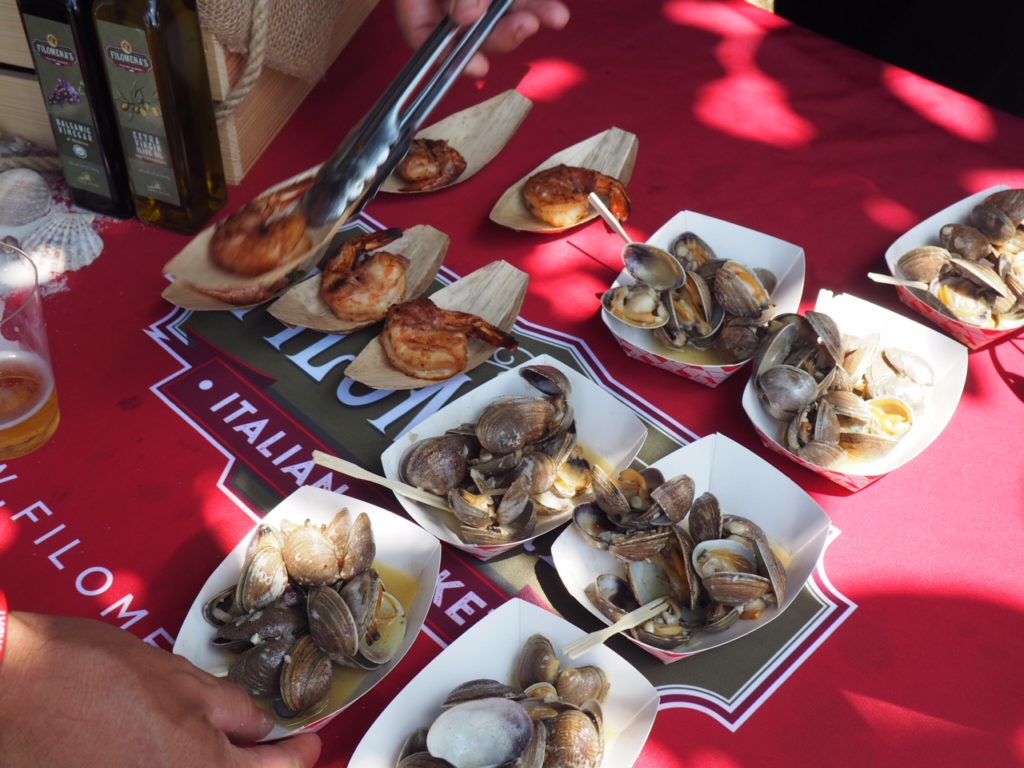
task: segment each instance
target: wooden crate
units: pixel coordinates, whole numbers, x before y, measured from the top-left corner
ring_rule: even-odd
[[[221,120],[218,126],[226,177],[229,184],[239,184],[315,85],[266,68],[248,97],[227,119]],[[33,64],[14,0],[0,0],[0,105],[0,134],[18,135],[44,146],[55,147],[42,95],[32,70]],[[212,94],[215,101],[223,100],[244,71],[246,57],[226,50],[209,35],[203,35]],[[343,16],[336,23],[332,40],[332,60],[344,48],[379,0],[347,0]]]

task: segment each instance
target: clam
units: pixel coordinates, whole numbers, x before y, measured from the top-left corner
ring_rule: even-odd
[[[459,521],[465,525],[474,528],[486,528],[493,524],[495,515],[494,495],[487,493],[476,493],[463,489],[452,489],[448,495],[448,501],[452,512]]]
[[[680,522],[689,511],[693,503],[695,492],[695,485],[693,479],[687,475],[682,474],[666,482],[658,484],[651,492],[651,499],[657,503],[670,521],[674,523]]]
[[[566,667],[561,670],[555,682],[555,687],[558,697],[567,702],[578,706],[589,700],[603,700],[608,693],[609,683],[606,673],[599,667],[591,665],[580,667]]]
[[[848,455],[845,449],[836,444],[812,441],[800,446],[796,451],[796,455],[802,459],[818,466],[827,468],[835,466],[845,460]]]
[[[721,324],[721,329],[715,340],[715,348],[729,360],[735,362],[743,361],[751,358],[759,346],[761,337],[761,325],[753,318],[730,317]]]
[[[986,262],[978,262],[965,259],[955,258],[952,261],[955,271],[985,289],[997,294],[1009,303],[1003,306],[1007,308],[1016,302],[1016,297],[1008,287],[995,269]]]
[[[515,480],[503,495],[495,511],[495,522],[500,526],[513,526],[525,513],[528,517],[532,508],[532,501],[530,495],[530,488],[531,480],[529,476],[523,475]]]
[[[759,318],[770,305],[770,295],[753,270],[736,261],[726,261],[715,274],[713,288],[715,298],[725,311],[733,315],[742,317]]]
[[[828,400],[824,398],[820,398],[813,403],[802,408],[788,425],[785,434],[785,445],[791,452],[798,452],[803,445],[812,442],[817,442],[838,445],[841,426],[838,415]]]
[[[324,704],[330,689],[332,673],[331,660],[316,645],[311,636],[305,635],[296,640],[286,655],[281,669],[280,684],[281,701],[289,713],[295,716],[314,711]]]
[[[628,582],[620,576],[613,574],[601,574],[590,584],[585,587],[585,594],[591,602],[602,614],[613,622],[618,621],[624,614],[641,607]]]
[[[523,449],[526,445],[540,440],[558,426],[556,405],[549,398],[521,396],[500,399],[487,406],[481,414],[476,424],[476,436],[484,449],[495,454],[506,454]]]
[[[664,608],[657,616],[641,625],[630,630],[629,634],[641,642],[663,650],[673,650],[689,642],[693,636],[691,629],[684,624],[681,608],[675,600],[668,598]]]
[[[623,492],[618,488],[607,473],[599,465],[593,464],[591,472],[591,481],[596,505],[614,521],[628,514],[631,509],[630,504]]]
[[[800,324],[809,326],[805,318],[801,316],[791,316],[798,318],[798,322],[773,322],[769,324],[768,336],[764,339],[752,359],[752,368],[755,379],[767,370],[783,363],[790,354],[797,342],[800,335]]]
[[[769,542],[765,533],[756,523],[743,517],[735,515],[727,515],[723,522],[723,530],[734,539],[738,537],[752,544],[756,559],[757,573],[769,579],[776,602],[781,605],[784,601],[787,593],[787,577],[785,569]]]
[[[282,554],[289,577],[301,586],[320,586],[332,583],[338,579],[340,573],[338,548],[320,528],[308,523],[301,525],[286,522],[282,526],[283,541]]]
[[[913,410],[910,405],[900,398],[892,397],[878,397],[867,401],[867,405],[872,412],[871,431],[875,434],[899,439],[911,429],[914,418]]]
[[[778,365],[766,370],[757,376],[756,380],[762,401],[770,414],[777,419],[789,419],[803,407],[812,402],[819,394],[818,383],[811,374],[801,368],[789,365]]]
[[[715,253],[711,247],[697,234],[687,231],[679,235],[672,243],[669,249],[676,259],[688,270],[696,270],[706,263],[718,260]]]
[[[721,632],[733,626],[741,617],[743,612],[740,607],[727,606],[720,603],[711,603],[704,613],[702,627],[703,630],[709,632]]]
[[[529,494],[534,495],[542,493],[552,487],[557,479],[559,466],[562,462],[558,462],[550,456],[540,451],[535,450],[525,453],[522,459],[516,466],[513,472],[516,477],[522,477],[526,479],[526,487]],[[568,494],[572,497],[575,492]]]
[[[451,764],[441,758],[434,757],[425,751],[422,751],[403,755],[397,764],[395,768],[451,768]]]
[[[706,582],[707,578],[719,573],[754,573],[756,568],[756,556],[753,550],[745,544],[731,539],[719,539],[706,540],[697,544],[693,549],[692,561],[695,571],[702,580]]]
[[[626,245],[623,250],[622,257],[626,270],[637,282],[659,291],[673,290],[686,281],[685,271],[679,261],[666,251],[650,244],[633,242]]]
[[[991,303],[985,296],[985,289],[967,278],[955,276],[946,276],[932,282],[929,288],[929,293],[940,310],[960,321],[983,328],[992,328],[996,325]]]
[[[1006,285],[1018,298],[1018,306],[1022,297],[1024,297],[1024,251],[1013,255],[1005,253],[1000,254],[997,264],[998,273]]]
[[[851,391],[843,391],[833,390],[826,393],[823,399],[829,403],[837,417],[842,421],[861,423],[865,424],[870,421],[872,415],[863,398]]]
[[[935,384],[935,371],[925,358],[908,350],[896,348],[887,348],[882,351],[882,358],[897,375],[906,377],[916,383],[929,388]]]
[[[699,578],[694,568],[692,558],[695,547],[694,540],[688,532],[679,526],[673,526],[672,530],[676,539],[675,544],[678,555],[682,561],[682,573],[686,581],[686,589],[680,589],[680,594],[689,593],[689,608],[693,611],[697,610],[701,596],[701,590]]]
[[[625,563],[626,571],[626,579],[633,593],[638,604],[643,605],[660,597],[671,597],[675,594],[677,585],[683,583],[685,578],[679,565],[678,561],[670,561],[660,554],[643,560],[630,560]],[[678,573],[674,575],[670,570],[674,567],[678,567]]]
[[[709,336],[714,330],[712,318],[714,310],[714,299],[709,284],[696,272],[686,272],[686,282],[670,292],[670,297],[675,310],[675,319],[673,324],[677,328],[685,330],[695,336]]]
[[[243,564],[235,595],[235,604],[240,612],[249,612],[268,605],[278,599],[284,592],[288,585],[288,574],[283,556],[282,547],[275,531],[267,526],[260,526]]]
[[[601,300],[603,308],[619,320],[633,327],[651,329],[662,327],[669,321],[669,310],[661,299],[659,292],[648,286],[640,284],[615,286],[604,293]]]
[[[991,204],[983,203],[974,207],[969,216],[970,223],[984,234],[992,244],[998,245],[1007,242],[1016,234],[1016,225],[1003,210]]]
[[[952,255],[946,247],[932,246],[924,246],[911,250],[899,257],[896,264],[897,269],[902,276],[908,279],[928,283],[939,277],[951,261]],[[986,237],[985,239],[985,245],[989,245]]]
[[[294,643],[294,639],[289,636],[266,641],[250,648],[238,656],[232,663],[228,670],[227,679],[240,685],[254,696],[276,695],[280,688],[281,671],[286,655]]]
[[[835,363],[841,364],[844,360],[842,336],[834,320],[825,313],[809,310],[806,314],[807,320],[820,341]]]
[[[840,445],[847,453],[848,457],[866,460],[873,460],[883,458],[889,454],[898,443],[897,439],[876,434],[861,432],[844,432],[840,438]]]
[[[521,693],[515,688],[490,678],[479,678],[464,682],[452,689],[442,703],[442,709],[471,700],[494,697],[505,698],[516,698]]]
[[[414,444],[404,453],[400,462],[399,472],[401,479],[410,484],[436,494],[443,496],[463,482],[468,473],[468,461],[476,443],[475,439],[467,435],[448,434],[425,439]]]
[[[339,573],[340,579],[347,581],[370,568],[376,556],[376,546],[369,516],[364,512],[358,515],[349,530],[343,548],[339,547],[341,567]]]
[[[407,621],[406,613],[400,601],[392,594],[382,590],[378,607],[372,622],[360,640],[358,648],[359,656],[368,663],[375,666],[386,663],[395,657],[405,637]]]
[[[940,230],[940,241],[946,252],[947,262],[951,254],[956,254],[963,258],[976,261],[988,258],[993,252],[993,248],[987,237],[978,229],[967,224],[945,224]],[[932,273],[922,273],[926,276],[916,276],[906,275],[911,279],[929,282],[937,277],[941,271],[941,266]],[[937,249],[937,246],[929,246],[925,248]]]
[[[863,377],[876,358],[880,347],[880,336],[876,332],[865,337],[854,339],[850,337],[844,337],[842,366],[852,381],[857,381]]]
[[[534,722],[520,704],[503,697],[470,700],[445,709],[432,723],[427,734],[427,746],[430,754],[447,761],[453,768],[481,768],[515,763],[527,750],[534,737]]]
[[[1014,225],[1019,226],[1024,223],[1024,189],[1007,189],[995,192],[984,199],[983,203],[994,207],[1002,211]]]
[[[520,376],[532,386],[544,394],[551,397],[567,398],[572,392],[571,384],[567,376],[559,369],[549,365],[530,365],[520,368]]]
[[[268,606],[237,617],[219,627],[214,637],[213,644],[223,648],[240,650],[270,640],[281,638],[292,639],[305,631],[307,623],[304,605],[287,599],[282,599]]]
[[[658,555],[667,543],[671,534],[667,528],[628,533],[618,541],[610,545],[609,548],[613,555],[622,560],[647,560]]]
[[[769,295],[773,294],[779,283],[778,277],[774,272],[767,268],[761,267],[754,267],[753,271]]]
[[[713,493],[705,492],[695,499],[689,512],[688,521],[689,532],[696,544],[712,539],[717,539],[721,537],[722,514],[718,499]]]
[[[381,599],[383,588],[382,580],[376,570],[370,568],[347,582],[337,591],[345,601],[356,624],[359,637],[365,633],[373,620]]]
[[[605,513],[595,504],[588,503],[577,506],[573,513],[573,521],[576,526],[585,536],[587,541],[594,546],[605,550],[611,545],[625,538],[627,534],[621,529],[613,524]]]
[[[564,768],[596,768],[601,765],[604,752],[604,740],[600,729],[591,716],[581,710],[568,710],[547,721],[546,754],[544,765],[557,766]]]
[[[399,766],[404,758],[410,755],[419,754],[429,754],[427,751],[426,739],[428,728],[424,727],[420,727],[413,731],[406,739],[399,754]]]
[[[307,607],[310,633],[317,646],[331,659],[353,656],[359,650],[359,629],[347,603],[337,591],[329,587],[320,587],[310,590],[307,596]]]
[[[767,578],[754,573],[738,572],[718,572],[704,577],[702,582],[709,595],[714,601],[727,606],[742,606],[763,597],[771,589],[771,582]]]
[[[534,634],[528,638],[521,649],[515,661],[513,674],[516,682],[520,688],[525,688],[537,682],[547,682],[552,683],[557,679],[561,666],[559,660],[550,640],[539,634]]]

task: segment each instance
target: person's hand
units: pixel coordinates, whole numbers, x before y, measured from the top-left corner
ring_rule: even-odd
[[[511,51],[527,38],[542,28],[561,29],[569,20],[569,8],[559,0],[519,0],[497,25],[481,50],[490,53],[501,53]],[[397,20],[404,39],[414,49],[420,46],[447,11],[457,25],[465,25],[474,22],[482,15],[490,0],[399,0],[395,0]],[[470,76],[481,77],[487,73],[489,64],[485,54],[477,53],[463,71]]]
[[[271,730],[272,723],[241,687],[205,673],[180,656],[149,646],[125,631],[97,621],[12,612],[9,616],[6,654],[0,666],[0,762],[7,768],[112,766],[254,768],[307,768],[315,763],[321,750],[319,736],[306,734],[272,744],[252,744]]]

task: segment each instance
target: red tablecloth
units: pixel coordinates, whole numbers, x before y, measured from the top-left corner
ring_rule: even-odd
[[[366,213],[388,226],[433,225],[453,238],[445,265],[460,276],[493,259],[506,259],[532,276],[522,317],[579,340],[615,380],[681,425],[681,436],[723,432],[790,475],[824,507],[840,533],[825,554],[821,582],[843,598],[842,620],[805,647],[739,717],[715,719],[693,704],[664,705],[637,765],[1007,765],[1024,763],[1021,645],[1024,623],[1019,553],[1024,545],[1024,476],[1018,443],[1024,419],[1024,342],[1015,339],[971,355],[967,383],[957,413],[941,436],[918,459],[853,495],[763,448],[739,406],[745,372],[711,390],[625,358],[598,318],[598,296],[618,271],[620,242],[598,222],[552,237],[515,233],[488,222],[490,208],[506,187],[554,152],[614,125],[637,134],[641,146],[630,190],[635,209],[626,229],[641,240],[683,208],[723,218],[798,244],[807,251],[806,310],[821,288],[843,291],[909,315],[891,289],[868,281],[866,271],[884,271],[882,252],[900,233],[946,205],[997,182],[1024,187],[1024,122],[805,31],[741,2],[649,1],[574,3],[574,18],[564,33],[543,33],[512,54],[496,59],[486,81],[459,83],[440,107],[437,118],[514,87],[534,101],[533,111],[502,154],[474,179],[437,194],[376,199]],[[161,300],[161,265],[186,242],[183,237],[128,222],[105,228],[106,250],[97,262],[69,276],[45,304],[64,420],[48,446],[0,470],[0,579],[14,608],[102,617],[166,648],[209,571],[251,526],[253,499],[275,500],[275,487],[241,494],[231,480],[241,460],[169,398],[160,383],[182,371],[173,308]],[[229,202],[229,211],[267,186],[325,159],[386,86],[408,55],[397,37],[389,3],[383,2]],[[439,647],[425,636],[383,685],[325,728],[323,765],[344,765],[365,726]],[[333,419],[356,418],[336,402]]]

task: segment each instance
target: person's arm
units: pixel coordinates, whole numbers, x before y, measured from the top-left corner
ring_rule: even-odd
[[[570,14],[566,4],[557,0],[519,0],[498,24],[482,48],[486,53],[501,53],[513,50],[524,40],[543,28],[561,29],[568,23]],[[416,49],[427,37],[448,10],[453,20],[460,25],[470,24],[481,16],[488,5],[488,0],[395,0],[398,24],[404,38],[409,46]],[[478,53],[467,65],[465,73],[479,78],[487,73],[489,66],[487,58],[483,53]]]
[[[320,738],[309,733],[272,744],[252,744],[271,730],[272,723],[241,687],[206,674],[184,658],[147,645],[129,633],[98,621],[15,612],[8,615],[6,651],[0,666],[0,759],[5,768],[120,766],[204,766],[262,768],[307,768],[315,763],[320,753]]]

